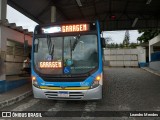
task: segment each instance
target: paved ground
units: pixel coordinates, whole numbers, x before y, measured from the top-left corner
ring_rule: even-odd
[[[16,97],[21,95],[25,93],[27,91],[28,92],[32,90],[31,83],[28,83],[24,85],[15,89],[9,91],[4,93],[0,94],[0,102],[2,102],[6,100],[8,100],[12,98],[16,98]],[[0,107],[1,109],[1,105]]]
[[[107,118],[99,117],[90,117],[90,115],[86,113],[89,111],[95,112],[93,111],[160,111],[160,77],[150,73],[142,69],[138,68],[105,68],[104,92],[104,97],[102,100],[98,101],[61,101],[45,100],[41,100],[35,99],[31,96],[20,102],[8,107],[2,109],[1,111],[46,111],[45,115],[46,114],[52,114],[48,111],[54,111],[51,116],[55,116],[59,114],[63,111],[79,111],[81,117],[78,118],[68,117],[64,119],[66,120],[83,119],[106,120],[106,119]],[[159,120],[160,118],[156,117],[149,118],[143,117],[129,117],[131,118],[125,117],[121,118],[117,117],[109,117],[107,120]],[[52,118],[48,117],[44,119],[58,119],[62,120],[65,118],[58,117],[56,117]],[[17,120],[23,118],[14,118]],[[37,120],[41,120],[39,117]]]

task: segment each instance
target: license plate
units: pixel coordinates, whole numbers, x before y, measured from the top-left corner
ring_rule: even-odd
[[[58,97],[69,97],[69,93],[64,91],[59,91],[58,93]]]

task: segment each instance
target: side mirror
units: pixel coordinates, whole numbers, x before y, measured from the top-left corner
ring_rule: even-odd
[[[103,38],[101,38],[101,47],[104,48],[106,47],[105,39]]]

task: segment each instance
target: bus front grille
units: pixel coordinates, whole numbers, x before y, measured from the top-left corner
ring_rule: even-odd
[[[79,77],[45,77],[41,76],[42,79],[47,82],[81,82],[85,80],[86,78],[87,80],[87,76]]]
[[[48,99],[57,99],[55,98],[62,99],[80,99],[84,97],[84,93],[82,92],[69,92],[69,97],[58,97],[58,92],[52,91],[54,92],[50,91],[46,91],[45,94]]]

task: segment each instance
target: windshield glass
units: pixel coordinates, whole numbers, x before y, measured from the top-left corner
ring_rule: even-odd
[[[34,42],[35,49],[34,52],[34,61],[35,69],[42,74],[53,74],[51,75],[58,74],[81,74],[89,72],[98,66],[98,59],[97,36],[95,35],[78,35],[76,36],[54,37],[49,37],[49,36],[42,38],[36,38]]]

